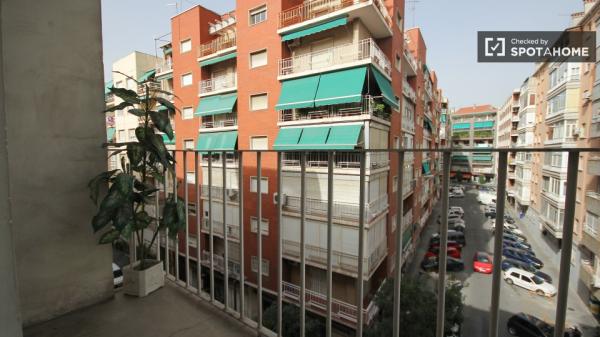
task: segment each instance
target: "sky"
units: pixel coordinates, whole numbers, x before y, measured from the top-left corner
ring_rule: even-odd
[[[417,26],[422,30],[428,50],[427,65],[438,74],[439,83],[452,108],[477,104],[489,104],[500,106],[533,70],[533,63],[477,63],[477,31],[526,30],[563,30],[570,24],[570,13],[582,10],[582,0],[406,0],[405,29]],[[170,18],[180,11],[199,4],[220,13],[234,9],[236,0],[102,0],[103,41],[104,51],[105,78],[110,78],[110,69],[113,62],[135,50],[152,54],[156,53],[155,40],[170,31]]]

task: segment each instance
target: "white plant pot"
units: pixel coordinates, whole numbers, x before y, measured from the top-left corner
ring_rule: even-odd
[[[123,290],[126,294],[142,297],[146,296],[152,292],[164,286],[165,280],[165,275],[162,262],[154,260],[145,260],[153,265],[145,270],[140,270],[136,269],[140,263],[139,261],[134,263],[133,265],[129,265],[123,268],[124,283]]]

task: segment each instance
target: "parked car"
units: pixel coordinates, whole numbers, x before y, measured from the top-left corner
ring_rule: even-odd
[[[523,313],[519,313],[510,317],[507,322],[507,330],[510,335],[524,337],[554,337],[554,327],[548,323],[532,315]],[[566,329],[565,330],[564,337],[582,337],[583,335],[579,329],[575,327],[571,327]]]
[[[457,222],[451,225],[449,223],[449,229],[460,232],[464,233],[466,229],[466,225],[463,220],[463,222]]]
[[[438,262],[439,264],[438,257],[434,257],[424,258],[421,264],[422,269],[427,272],[438,271]],[[462,260],[450,257],[447,258],[446,270],[453,272],[460,271],[464,270],[464,264]]]
[[[447,250],[447,256],[458,259],[462,258],[461,257],[461,251],[459,248],[453,247],[448,247]],[[428,250],[425,255],[426,258],[439,256],[439,246],[437,247],[433,247]]]
[[[494,207],[486,207],[484,211],[484,215],[487,217],[494,219],[495,219],[496,215],[496,208]]]
[[[533,251],[530,245],[526,243],[522,242],[508,241],[503,241],[503,246],[506,247],[519,249],[529,251],[533,253]],[[535,254],[531,254],[534,255],[535,257]]]
[[[461,216],[457,214],[449,214],[448,217],[448,222],[449,224],[453,223],[457,221],[463,221],[462,216]],[[439,215],[437,221],[439,223],[441,223],[442,219],[441,215]]]
[[[519,235],[524,235],[524,234],[516,225],[508,223],[505,219],[505,221],[503,224],[504,228]],[[494,231],[496,226],[496,221],[495,219],[491,221],[491,230]]]
[[[464,192],[461,190],[457,190],[449,192],[449,197],[456,198],[463,198],[464,196]]]
[[[503,229],[503,233],[506,234],[514,236],[523,241],[527,241],[527,239],[525,235],[519,230],[512,230],[508,228],[504,227]],[[493,229],[491,234],[495,234],[495,229]]]
[[[458,231],[452,230],[448,230],[448,240],[450,241],[454,241],[461,245],[461,246],[465,246],[466,244],[464,233]],[[435,243],[439,244],[440,240],[439,233],[434,233],[430,240],[430,245]]]
[[[511,250],[525,254],[535,257],[536,256],[534,251],[529,249],[524,249],[513,247],[504,246],[504,249],[508,249]]]
[[[449,210],[460,214],[464,216],[464,211],[462,207],[458,206],[450,206]]]
[[[535,257],[524,253],[522,252],[504,248],[503,249],[502,253],[504,257],[526,262],[534,266],[535,268],[540,269],[544,266],[543,262]]]
[[[513,284],[534,292],[539,295],[552,297],[552,296],[556,295],[556,288],[551,284],[546,282],[541,278],[532,273],[528,272],[524,270],[512,267],[505,271],[503,276],[505,280],[509,285],[513,285]]]
[[[505,214],[504,216],[505,222],[506,222],[512,225],[513,223],[514,225],[515,221],[510,215]]]
[[[473,259],[473,270],[476,272],[485,273],[483,274],[488,274],[492,273],[493,265],[493,260],[491,255],[487,253],[483,252],[476,252]]]
[[[461,251],[462,246],[458,243],[454,241],[449,240],[447,243],[447,247],[450,248],[455,248]],[[434,243],[430,243],[429,249],[431,250],[433,248],[439,248],[439,241],[438,241]]]
[[[121,269],[118,265],[113,262],[112,264],[113,276],[113,282],[114,288],[117,288],[122,286],[123,284],[123,273]]]
[[[504,241],[519,242],[528,245],[530,249],[531,247],[531,246],[528,242],[527,244],[527,239],[524,237],[516,236],[512,234],[507,233],[503,233],[503,237]]]
[[[457,217],[462,218],[464,217],[464,213],[461,213],[457,211],[450,209],[448,212],[448,216],[459,216]]]
[[[508,258],[502,260],[501,269],[505,271],[512,267],[524,270],[530,272],[543,279],[548,283],[552,283],[552,277],[545,273],[537,269],[532,265],[526,262]]]

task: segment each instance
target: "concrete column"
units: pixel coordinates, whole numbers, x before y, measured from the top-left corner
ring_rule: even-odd
[[[6,189],[6,169],[6,156],[0,156],[0,193],[0,215],[11,215],[21,318],[25,326],[52,318],[70,311],[102,301],[112,296],[111,246],[98,246],[90,225],[95,209],[88,196],[87,183],[92,176],[106,169],[106,155],[100,144],[106,139],[103,110],[104,106],[100,0],[87,1],[73,0],[40,1],[32,0],[2,0],[0,23],[2,35],[3,82],[3,112],[6,116],[6,140],[8,155],[8,178],[11,190]],[[0,237],[5,240],[5,219],[0,217]],[[4,212],[5,202],[7,190],[10,203],[9,212]],[[0,253],[3,268],[6,254]]]
[[[8,158],[6,136],[6,120],[4,90],[3,62],[2,53],[3,48],[2,39],[2,25],[0,25],[0,304],[0,328],[0,337],[8,337],[10,336],[21,337],[22,335],[17,289],[14,253],[9,201],[9,191]],[[0,19],[2,16],[2,7],[0,4]]]

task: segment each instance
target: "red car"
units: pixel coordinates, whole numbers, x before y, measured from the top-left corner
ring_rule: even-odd
[[[461,247],[461,245],[454,241],[448,241],[447,243],[447,247],[450,248],[456,248],[460,253]],[[440,245],[439,243],[433,243],[431,244],[430,245],[429,250],[436,249],[438,249]]]
[[[461,259],[461,252],[459,248],[453,247],[448,247],[447,255],[452,258]],[[431,247],[427,252],[425,255],[426,258],[435,257],[439,256],[439,247]]]
[[[476,252],[474,256],[473,263],[473,271],[478,272],[486,274],[490,274],[492,273],[493,265],[492,260],[493,262],[492,256],[487,253],[483,252]]]

